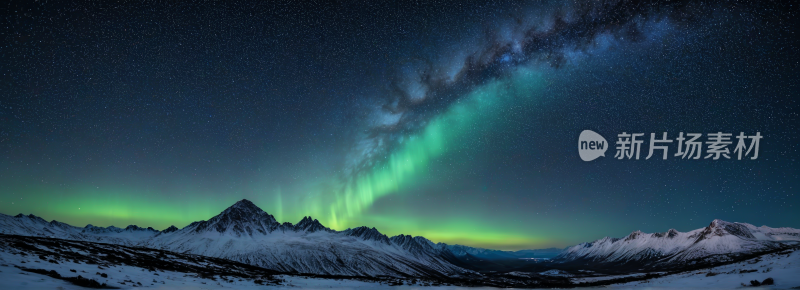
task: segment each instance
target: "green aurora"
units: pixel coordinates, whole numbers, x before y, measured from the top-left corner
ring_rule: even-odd
[[[312,216],[328,227],[338,230],[365,225],[376,228],[388,235],[404,234],[421,235],[436,242],[455,243],[506,249],[534,248],[562,244],[534,235],[515,231],[513,227],[501,229],[473,217],[453,215],[448,219],[434,225],[420,226],[424,221],[409,220],[409,216],[393,216],[402,212],[383,215],[370,211],[374,203],[394,195],[402,195],[428,182],[437,182],[429,169],[432,161],[443,156],[463,154],[474,149],[464,145],[463,139],[477,138],[493,126],[503,126],[502,115],[506,107],[536,100],[543,83],[541,73],[531,68],[520,67],[507,77],[496,79],[478,87],[428,123],[422,131],[411,137],[387,157],[385,162],[378,163],[371,169],[342,182],[340,178],[331,176],[323,182],[312,182],[300,187],[299,192],[283,192],[280,185],[257,185],[247,197],[282,222],[295,222],[305,216]],[[135,185],[120,188],[112,183],[107,185],[64,188],[54,188],[46,186],[28,186],[16,190],[43,197],[38,203],[25,203],[23,199],[15,204],[7,203],[0,204],[0,211],[33,213],[75,225],[120,226],[131,224],[159,229],[174,225],[181,227],[194,221],[208,219],[245,196],[228,195],[219,197],[216,193],[196,188],[183,191],[192,191],[192,197],[184,205],[178,206],[160,201],[162,196],[170,193]]]

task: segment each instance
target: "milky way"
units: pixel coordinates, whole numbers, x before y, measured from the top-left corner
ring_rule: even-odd
[[[373,127],[367,135],[367,139],[380,139],[367,141],[357,148],[354,166],[358,167],[372,156],[381,157],[373,152],[381,146],[390,146],[392,142],[385,142],[380,135],[384,131],[390,135],[396,131],[414,131],[423,127],[427,118],[440,112],[475,86],[505,75],[515,67],[539,63],[545,63],[553,67],[560,67],[566,62],[570,55],[597,47],[599,40],[631,42],[653,40],[646,29],[655,23],[664,23],[669,26],[690,25],[707,16],[715,8],[695,2],[681,2],[662,4],[657,1],[650,2],[628,1],[609,1],[571,5],[547,4],[526,8],[531,12],[521,12],[517,15],[509,15],[509,19],[489,27],[475,39],[458,43],[456,51],[447,51],[433,47],[432,58],[421,58],[418,53],[412,60],[403,60],[397,66],[394,76],[388,79],[390,91],[378,96],[388,100],[379,106],[376,118],[370,123]]]

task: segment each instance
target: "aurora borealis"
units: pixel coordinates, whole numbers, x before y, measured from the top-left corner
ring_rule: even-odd
[[[209,218],[245,197],[284,223],[311,216],[335,230],[368,225],[388,235],[407,234],[425,236],[433,241],[509,250],[567,246],[609,235],[620,237],[632,231],[662,232],[672,227],[682,231],[698,228],[716,218],[777,227],[800,227],[798,154],[798,8],[788,4],[612,1],[603,3],[505,2],[462,4],[301,3],[232,1],[223,3],[190,2],[172,3],[31,2],[11,3],[3,14],[0,101],[0,214],[28,213],[76,225],[178,227]],[[581,162],[575,147],[579,133],[588,128],[613,141],[620,132],[725,132],[763,135],[758,160],[614,160],[612,147],[603,159]]]

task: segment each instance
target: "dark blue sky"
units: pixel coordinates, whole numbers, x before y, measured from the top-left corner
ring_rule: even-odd
[[[507,249],[565,246],[606,236],[622,236],[632,231],[694,230],[717,218],[760,225],[800,227],[798,165],[798,46],[796,5],[724,2],[719,4],[630,2],[581,4],[493,2],[489,4],[292,3],[248,1],[139,3],[13,1],[1,16],[0,73],[0,213],[31,213],[73,224],[179,226],[210,217],[241,198],[248,198],[283,221],[294,222],[307,214],[336,229],[364,225],[392,234],[423,235],[437,241]],[[614,143],[618,133],[668,133],[671,140],[680,132],[762,134],[758,160],[684,160],[671,156],[677,148],[673,142],[668,160],[615,160],[612,147],[603,158],[584,163],[575,150],[579,133],[589,128]],[[429,127],[462,119],[443,133],[444,151],[418,153],[417,143],[430,147]],[[393,157],[415,169],[391,169]],[[532,81],[526,72],[535,72],[536,88],[525,87]],[[380,175],[389,169],[394,177]]]

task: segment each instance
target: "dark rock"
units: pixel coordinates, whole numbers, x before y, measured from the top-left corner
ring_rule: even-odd
[[[774,285],[774,281],[772,277],[768,278],[761,282],[761,285]]]

